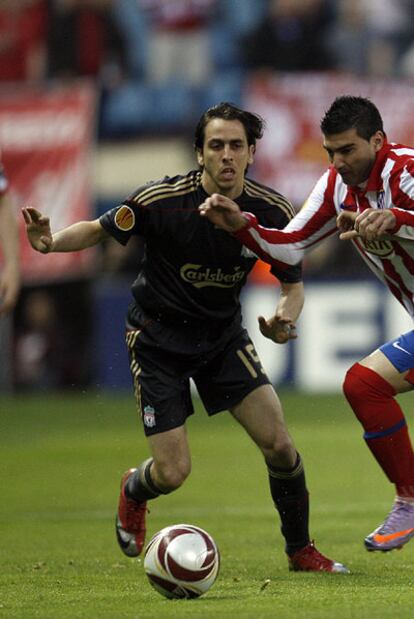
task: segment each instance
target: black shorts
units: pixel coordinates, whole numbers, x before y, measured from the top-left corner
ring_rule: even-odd
[[[138,410],[142,418],[145,434],[149,436],[181,426],[185,423],[186,418],[194,412],[191,396],[190,377],[194,382],[201,399],[209,415],[231,408],[241,401],[244,397],[259,386],[270,382],[262,366],[247,332],[237,321],[228,326],[219,328],[203,325],[185,324],[173,325],[150,319],[142,320],[142,329],[132,328],[127,330],[126,336]]]

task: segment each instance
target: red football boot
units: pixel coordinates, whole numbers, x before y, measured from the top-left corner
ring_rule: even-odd
[[[350,572],[343,564],[330,560],[319,552],[315,547],[313,541],[306,546],[296,552],[288,558],[289,562],[289,570],[294,571],[304,571],[317,572],[338,573],[346,574]]]
[[[121,489],[119,501],[118,511],[116,519],[116,533],[118,542],[121,549],[128,557],[136,557],[140,555],[145,542],[145,537],[146,531],[145,520],[147,509],[146,502],[139,503],[136,501],[127,497],[125,493],[125,486],[128,479],[137,469],[131,467],[123,476],[121,482]]]

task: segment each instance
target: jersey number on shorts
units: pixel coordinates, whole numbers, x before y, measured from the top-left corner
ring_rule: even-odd
[[[237,354],[253,378],[257,378],[258,375],[256,369],[260,370],[261,374],[266,374],[262,366],[259,358],[252,344],[249,344],[245,346],[244,350],[238,349]]]

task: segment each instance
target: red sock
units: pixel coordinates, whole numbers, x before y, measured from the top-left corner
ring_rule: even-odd
[[[365,430],[364,437],[369,448],[389,480],[395,484],[398,496],[414,497],[414,454],[410,440],[406,423],[402,410],[394,398],[396,393],[393,387],[373,370],[356,363],[347,373],[343,387],[345,395],[355,414]]]

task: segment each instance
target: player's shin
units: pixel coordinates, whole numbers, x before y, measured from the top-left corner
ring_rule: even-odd
[[[267,463],[269,477],[270,491],[281,520],[281,530],[286,542],[286,551],[289,556],[309,544],[309,501],[302,461],[298,453],[294,467],[290,469],[285,469],[277,468]]]

